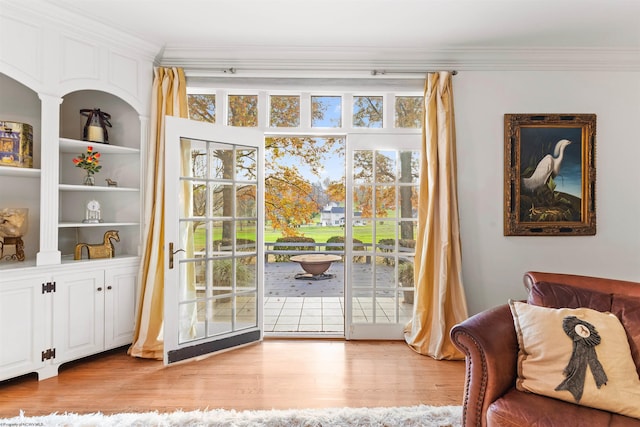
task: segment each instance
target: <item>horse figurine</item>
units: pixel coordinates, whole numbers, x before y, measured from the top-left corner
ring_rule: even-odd
[[[86,247],[87,251],[88,259],[105,258],[113,258],[115,255],[115,251],[114,246],[110,239],[112,239],[118,242],[120,241],[119,235],[117,230],[110,230],[104,233],[103,244],[94,244],[80,243],[75,246],[74,260],[78,260],[82,259],[82,249]]]

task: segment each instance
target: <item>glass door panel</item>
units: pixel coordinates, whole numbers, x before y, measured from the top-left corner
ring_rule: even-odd
[[[165,273],[165,363],[170,363],[260,340],[262,336],[261,326],[262,266],[255,261],[262,258],[262,166],[261,157],[263,136],[256,130],[219,128],[210,124],[168,117],[166,130],[165,247],[169,249],[169,261]]]
[[[413,307],[413,263],[415,251],[420,139],[420,134],[389,135],[349,134],[347,142],[347,170],[352,172],[347,177],[347,194],[354,195],[347,200],[346,217],[346,239],[350,256],[347,257],[347,276],[351,279],[347,284],[347,339],[402,339],[404,326],[411,319]],[[361,240],[364,247],[356,248],[352,243],[352,237]]]

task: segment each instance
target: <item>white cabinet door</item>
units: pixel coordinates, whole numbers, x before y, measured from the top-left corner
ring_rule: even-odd
[[[105,324],[104,328],[105,340],[105,349],[109,349],[114,348],[132,343],[135,324],[136,294],[138,278],[138,268],[134,267],[122,268],[106,269],[105,274]]]
[[[46,345],[46,332],[50,327],[45,320],[45,309],[48,295],[42,293],[42,284],[46,282],[46,278],[40,277],[34,277],[17,280],[0,281],[0,380],[2,380],[32,372],[44,366],[42,355]]]
[[[94,271],[79,271],[72,273],[63,273],[55,276],[56,288],[53,305],[53,341],[56,352],[55,363],[59,364],[102,351],[104,347],[104,269]]]

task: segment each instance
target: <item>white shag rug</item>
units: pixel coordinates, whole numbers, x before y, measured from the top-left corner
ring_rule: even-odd
[[[33,426],[113,427],[134,426],[138,427],[157,426],[204,426],[227,427],[298,427],[377,426],[381,427],[410,426],[441,427],[461,427],[462,406],[432,406],[420,405],[408,407],[346,408],[239,411],[218,409],[214,410],[164,413],[153,412],[139,413],[125,413],[106,415],[100,413],[83,415],[69,413],[30,417],[23,412],[18,417],[0,419],[0,425]]]

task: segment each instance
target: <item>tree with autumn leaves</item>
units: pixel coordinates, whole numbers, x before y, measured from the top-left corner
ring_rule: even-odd
[[[291,236],[302,235],[299,226],[305,224],[311,223],[315,214],[323,207],[316,187],[303,176],[296,164],[303,163],[320,179],[323,164],[329,154],[342,152],[343,146],[338,138],[324,138],[321,142],[314,138],[292,137],[270,137],[265,139],[265,168],[267,172],[265,176],[265,209],[267,222],[275,229],[281,229],[283,236]]]
[[[395,187],[378,186],[374,205],[373,182],[375,169],[375,179],[378,183],[393,182],[397,173],[394,162],[379,151],[361,151],[354,154],[353,164],[354,194],[354,205],[360,209],[363,218],[372,217],[375,209],[375,217],[382,218],[387,216],[387,209],[395,204]],[[423,97],[397,97],[395,107],[397,112],[395,126],[399,128],[421,128],[423,121],[423,109],[422,105]],[[382,97],[355,97],[356,112],[354,119],[354,126],[363,127],[378,123],[382,126]],[[411,152],[399,152],[399,183],[409,184],[418,178],[419,170],[418,160],[413,158]],[[399,186],[400,218],[412,218],[418,203],[417,194],[413,193],[411,186],[404,186]],[[346,196],[344,176],[341,180],[335,180],[327,183],[327,193],[332,201],[343,202]],[[412,221],[400,221],[400,239],[414,240],[414,225]]]
[[[330,153],[341,153],[342,146],[337,138],[323,138],[321,142],[309,137],[267,137],[265,141],[265,203],[266,221],[275,229],[281,229],[283,236],[293,236],[301,234],[299,226],[310,223],[321,207],[317,187],[308,181],[302,174],[296,164],[304,164],[319,178],[325,156]],[[257,98],[253,96],[229,96],[229,125],[241,127],[257,127],[256,106]],[[298,125],[299,120],[299,97],[279,97],[273,108],[278,113],[271,115],[272,126]],[[205,95],[189,95],[190,117],[195,120],[215,122],[215,105],[212,97]],[[243,167],[239,158],[235,161],[222,151],[213,154],[221,160],[221,165],[231,173],[234,167]],[[204,212],[206,194],[197,195],[197,188],[194,192],[194,210]],[[320,117],[325,113],[321,107],[314,109],[313,115]],[[230,203],[224,203],[225,195],[217,199],[224,206],[232,207]],[[255,171],[243,170],[246,175],[255,177]],[[193,165],[198,164],[197,160],[193,158]],[[286,163],[281,159],[289,159]],[[221,212],[226,216],[228,212]]]
[[[314,184],[304,177],[296,165],[303,164],[319,179],[326,159],[338,155],[344,156],[343,138],[327,137],[266,137],[265,142],[265,209],[267,223],[282,232],[283,236],[303,235],[299,226],[310,223],[328,199],[343,204],[345,197],[344,177],[325,182],[324,195],[320,190],[318,183]],[[354,159],[355,178],[366,183],[367,177],[376,168],[378,182],[382,179],[394,180],[396,172],[388,158],[377,152],[375,159],[371,151],[357,153]],[[257,127],[257,97],[253,95],[229,96],[229,125],[241,127]],[[299,125],[299,96],[283,96],[275,98],[271,105],[270,126],[294,127]],[[189,95],[190,117],[195,120],[215,122],[215,106],[213,97],[208,95]],[[356,187],[354,196],[364,218],[372,215],[373,186],[364,184]],[[381,188],[376,195],[376,216],[385,217],[389,207],[395,206],[395,190],[393,186]],[[222,176],[231,176],[235,167],[242,169],[243,160],[231,158],[229,151],[221,150],[213,154],[220,160],[219,164],[224,170]],[[375,97],[369,100],[362,99],[362,110],[357,117],[364,123],[367,116],[374,120],[382,116],[379,110],[381,104]],[[409,188],[400,189],[401,217],[412,218],[411,212],[417,203]],[[410,153],[402,153],[400,157],[401,181],[410,182],[416,170]],[[232,198],[231,189],[224,186],[220,189],[220,197],[214,197],[222,206],[222,216],[230,215],[231,203],[223,202]],[[194,210],[204,212],[205,194],[194,189]],[[326,110],[320,102],[312,105],[313,119],[322,120]],[[401,238],[412,239],[413,227],[409,222],[406,227],[401,224]],[[253,192],[240,190],[240,201],[251,202]],[[404,121],[415,122],[416,118],[408,114]],[[244,170],[245,175],[255,177],[255,171]],[[230,231],[222,233],[226,236],[231,236]],[[199,162],[194,158],[194,166]],[[410,110],[412,106],[403,106]]]
[[[355,209],[360,210],[362,218],[385,218],[388,214],[388,210],[396,207],[396,185],[384,185],[394,183],[397,172],[395,162],[381,151],[361,151],[354,154],[353,167],[354,192],[353,196]],[[400,152],[399,157],[400,172],[399,183],[411,184],[418,177],[418,160],[412,157],[412,152]],[[400,218],[413,218],[413,209],[417,208],[417,195],[413,191],[416,187],[407,185],[399,187]],[[345,184],[344,179],[329,182],[327,186],[327,192],[332,201],[345,201]],[[400,221],[400,239],[414,239],[414,223],[410,221]],[[374,179],[378,185],[374,186]]]

